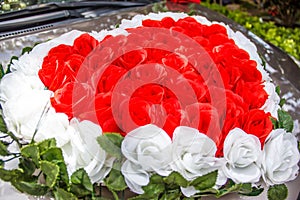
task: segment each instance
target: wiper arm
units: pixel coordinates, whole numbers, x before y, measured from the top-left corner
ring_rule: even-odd
[[[30,6],[24,9],[17,11],[13,11],[8,13],[4,13],[0,15],[0,26],[2,21],[7,20],[36,15],[41,14],[46,12],[47,13],[55,11],[68,10],[73,10],[81,8],[99,8],[103,7],[118,8],[135,7],[140,6],[144,6],[150,3],[150,2],[140,2],[118,1],[91,1],[88,0],[84,1],[69,2],[61,3],[57,3],[59,2],[43,4],[38,5]]]
[[[14,11],[9,13],[5,13],[0,16],[0,32],[4,32],[37,26],[51,22],[57,22],[65,19],[78,18],[82,18],[86,17],[83,14],[84,12],[97,9],[95,10],[105,13],[122,8],[134,7],[141,6],[145,6],[151,2],[140,2],[118,1],[91,1],[87,0],[85,1],[72,2],[62,3],[53,3],[31,6],[19,11]]]
[[[18,19],[14,19],[1,22],[0,23],[0,32],[7,31],[20,28],[24,28],[36,25],[39,25],[40,22],[44,22],[44,23],[57,20],[68,18],[72,16],[76,15],[76,13],[70,13],[72,12],[65,10],[61,10],[63,11],[57,11],[43,14],[31,16],[23,18]]]

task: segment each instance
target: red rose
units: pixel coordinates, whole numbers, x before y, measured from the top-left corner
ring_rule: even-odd
[[[169,53],[171,54],[166,55],[162,60],[163,65],[174,69],[178,71],[180,71],[187,67],[188,62],[188,58],[182,55],[180,56],[174,53]]]
[[[146,19],[142,21],[142,25],[145,27],[161,27],[161,22],[157,20],[147,19]]]
[[[130,116],[122,116],[122,124],[123,122],[124,126],[127,126],[126,131],[129,130],[131,130],[137,127],[127,127],[131,124],[126,119],[131,117],[131,119],[136,125],[141,126],[151,123],[151,119],[149,115],[150,114],[151,104],[145,100],[141,98],[137,97],[133,97],[135,98],[131,98],[129,102],[129,108],[121,108],[124,109],[129,109],[129,112]]]
[[[169,28],[173,26],[175,22],[173,18],[169,17],[164,17],[161,21],[161,25],[166,28]]]
[[[218,143],[221,134],[219,116],[218,111],[209,103],[195,103],[185,108],[185,111],[182,117],[182,125],[188,126],[191,127],[198,129],[201,133],[203,133],[207,135],[217,143]]]
[[[90,34],[84,33],[86,34],[83,34],[74,41],[74,46],[73,44],[74,51],[83,56],[86,57],[99,43],[96,39],[89,35]]]
[[[98,81],[97,90],[97,93],[107,92],[112,91],[116,84],[120,79],[127,71],[123,68],[115,65],[111,65],[107,67],[99,79],[98,74],[99,73],[95,73],[94,76],[92,76],[91,80],[96,81]],[[96,85],[97,83],[92,83]],[[101,70],[100,68],[99,70]],[[96,78],[93,78],[94,77]]]
[[[55,96],[51,98],[51,103],[54,108],[55,108],[56,112],[62,112],[68,115],[69,119],[73,118],[72,105],[72,100],[74,83],[70,83],[72,82],[65,84],[64,87],[61,88],[55,91],[54,95]]]
[[[256,109],[253,110],[251,110],[242,117],[241,126],[241,127],[246,133],[255,135],[256,136],[260,139],[262,146],[262,148],[265,141],[265,140],[274,127],[270,118],[271,117],[270,113],[266,113],[262,110]]]
[[[69,56],[73,54],[73,49],[71,46],[65,45],[60,45],[58,46],[53,48],[49,51],[48,55],[44,58],[42,66],[38,73],[40,79],[46,87],[50,90],[54,91],[59,88],[62,87],[62,83],[65,79],[64,69],[65,65],[65,60],[67,60]]]
[[[258,82],[244,82],[243,80],[239,80],[236,85],[235,92],[243,98],[245,102],[249,105],[249,109],[257,109],[262,107],[265,103],[268,97],[268,95],[264,89],[264,86]]]
[[[124,68],[127,70],[133,69],[132,68],[137,66],[145,61],[147,57],[147,51],[143,49],[141,50],[137,50],[131,51],[123,55],[114,62],[113,64],[115,64]]]
[[[211,35],[220,33],[226,35],[227,35],[227,31],[225,27],[221,25],[217,24],[213,24],[209,26],[205,26],[205,28],[203,30],[203,36],[205,37],[209,37]]]
[[[159,85],[155,84],[147,84],[137,89],[132,96],[134,97],[138,97],[145,100],[146,101],[152,104],[161,104],[163,100],[165,93],[165,91],[163,87]]]
[[[193,3],[199,3],[202,1],[200,0],[171,0],[171,2],[182,4]]]

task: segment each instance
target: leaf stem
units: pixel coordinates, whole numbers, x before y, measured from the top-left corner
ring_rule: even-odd
[[[10,158],[2,161],[4,162],[8,162],[12,160],[20,157],[22,155],[19,153],[12,153],[13,156]]]

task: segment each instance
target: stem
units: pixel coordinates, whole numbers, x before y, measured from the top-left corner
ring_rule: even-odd
[[[50,108],[49,103],[48,101],[44,107],[43,112],[42,112],[39,120],[36,126],[32,139],[31,138],[31,143],[34,143],[34,139],[37,133],[42,120],[45,115],[49,110]]]
[[[14,156],[6,160],[3,160],[3,162],[8,162],[12,160],[20,157],[22,155],[19,153],[13,153],[12,155]]]
[[[3,135],[5,136],[1,136],[0,139],[3,139],[9,137],[9,135]]]

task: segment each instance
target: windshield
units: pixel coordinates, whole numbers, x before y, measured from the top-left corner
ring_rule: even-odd
[[[20,10],[24,9],[29,6],[37,5],[42,4],[53,2],[68,2],[72,0],[0,0],[1,4],[0,5],[0,14],[6,13],[8,12]]]

